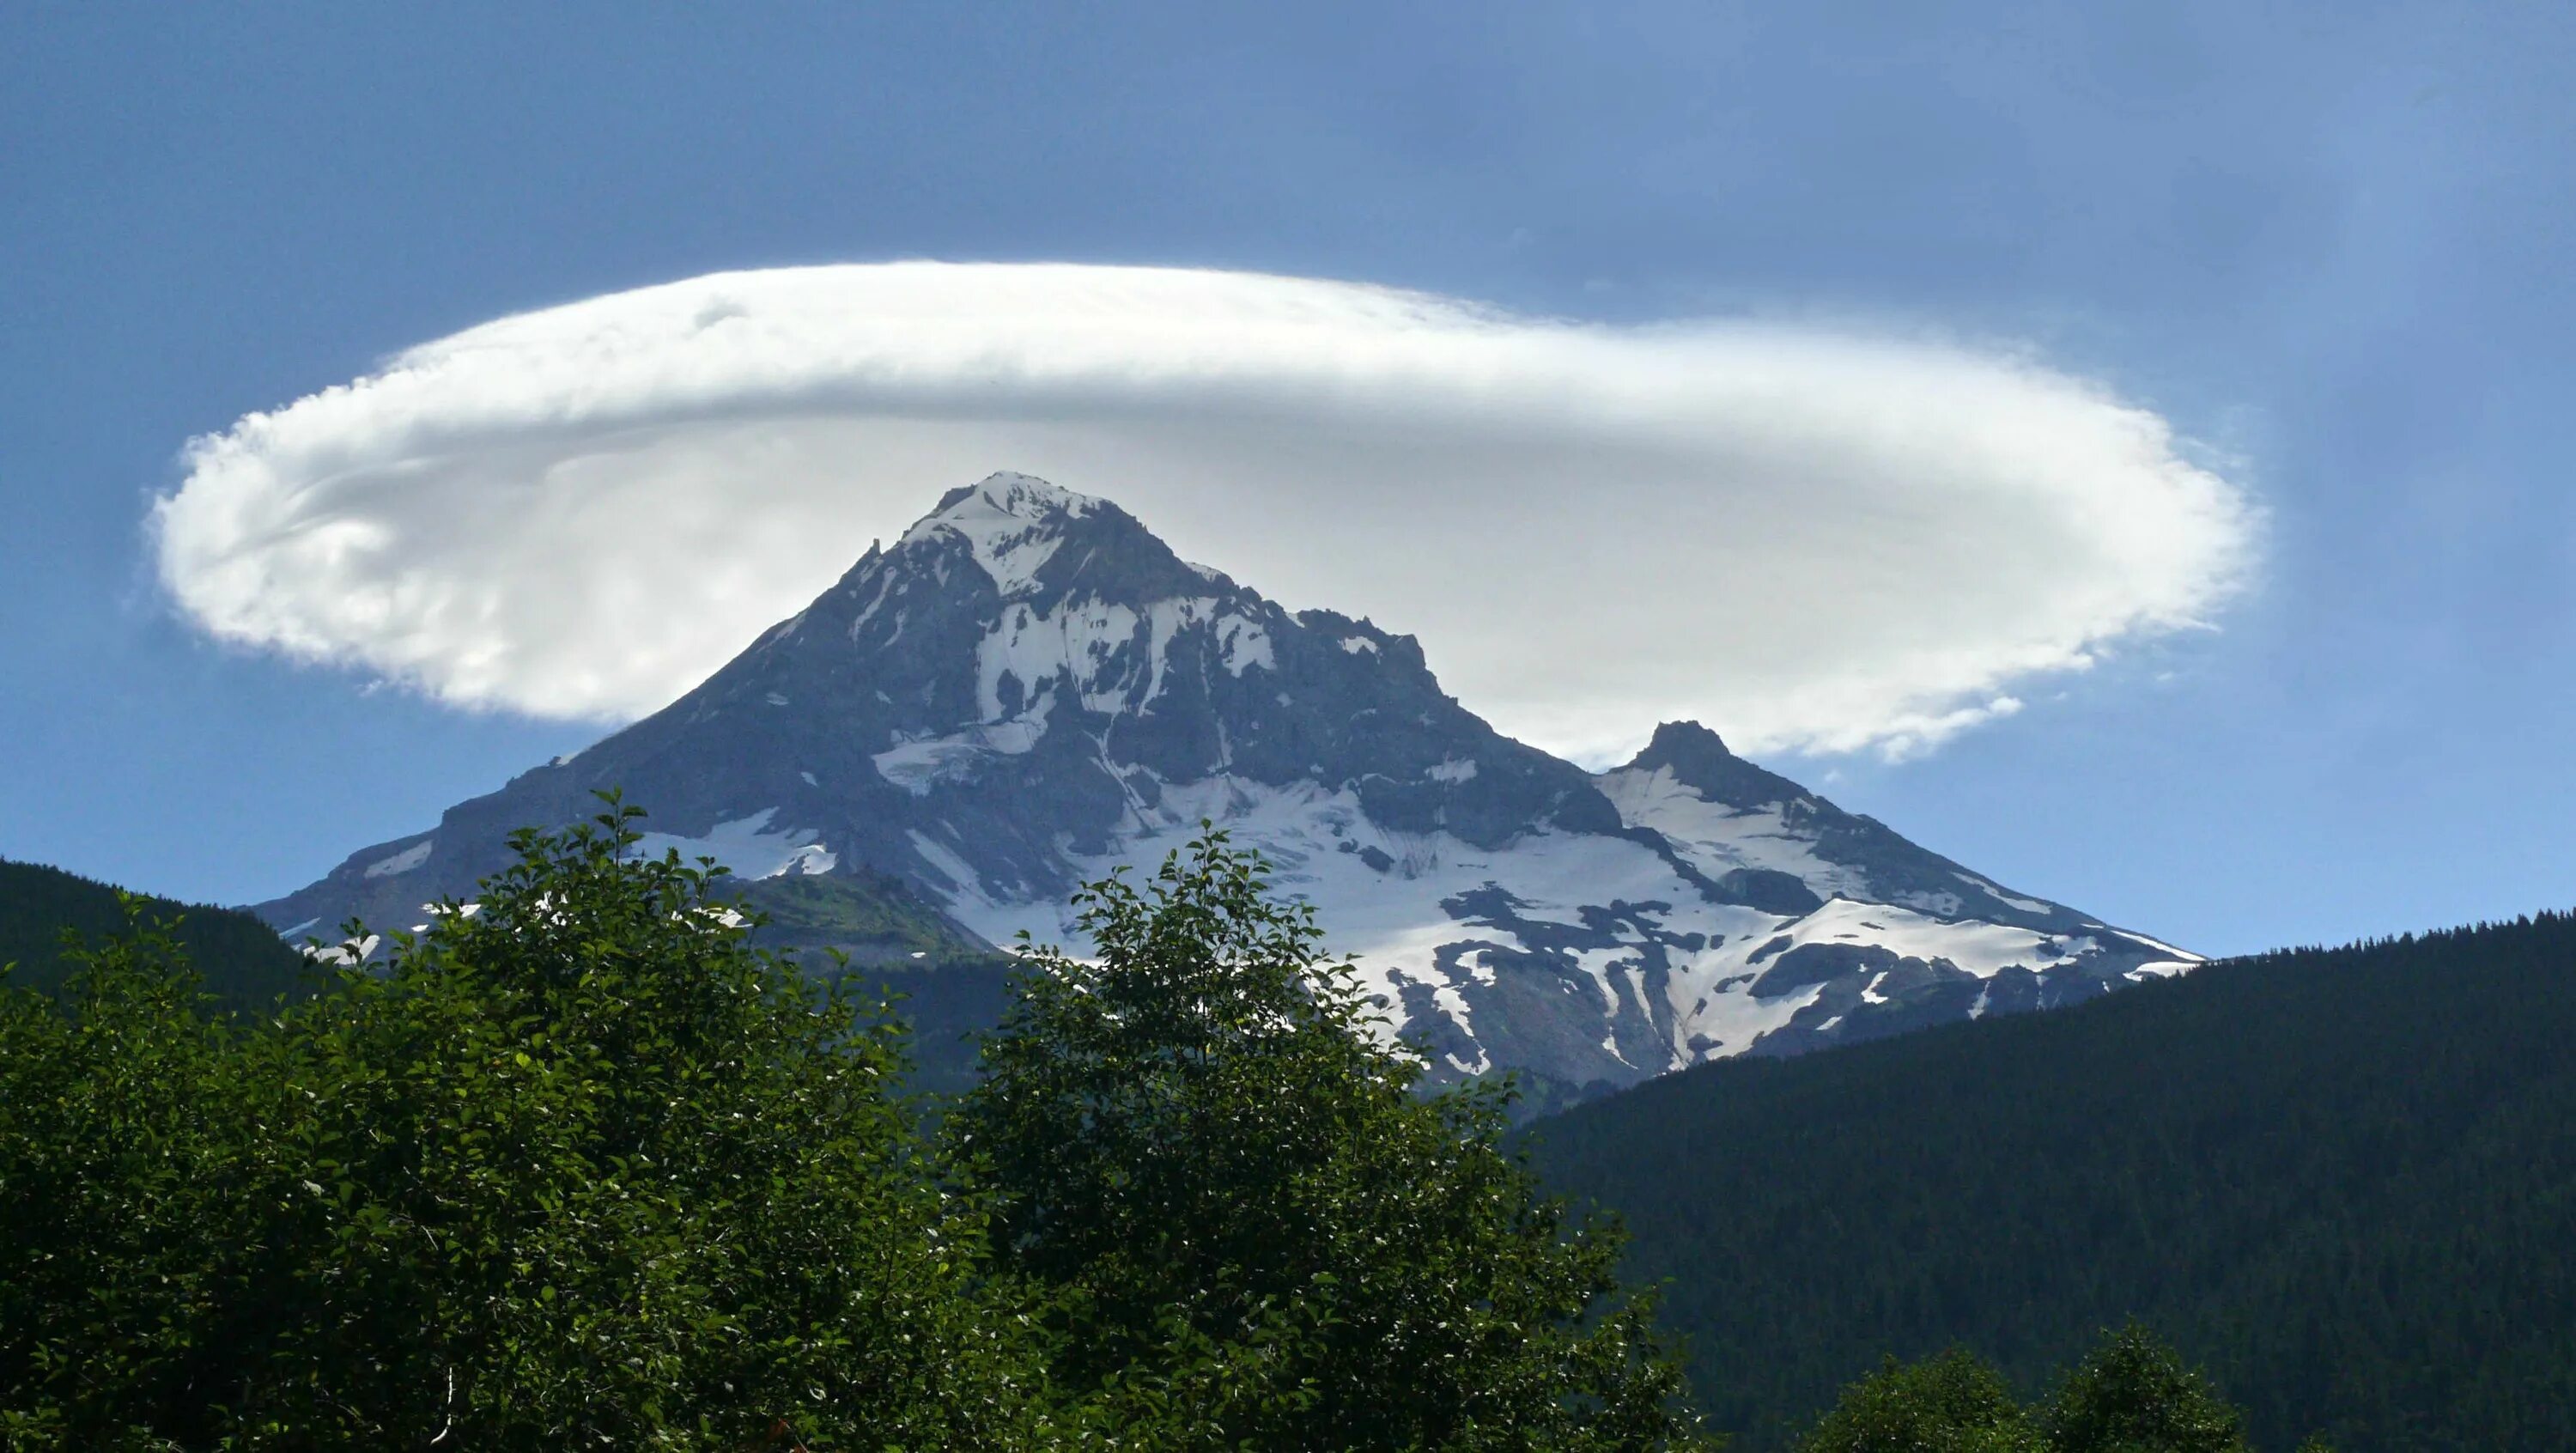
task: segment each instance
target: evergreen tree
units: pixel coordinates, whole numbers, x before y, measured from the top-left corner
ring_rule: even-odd
[[[1122,874],[1088,886],[1075,900],[1096,958],[1033,950],[1015,1007],[985,1047],[987,1077],[948,1122],[973,1182],[993,1197],[992,1241],[1003,1263],[1058,1295],[1059,1370],[1072,1387],[1127,1405],[1184,1409],[1188,1446],[1365,1449],[1671,1448],[1697,1445],[1695,1425],[1678,1410],[1679,1378],[1642,1302],[1618,1298],[1616,1229],[1573,1221],[1502,1148],[1503,1093],[1487,1088],[1418,1095],[1419,1060],[1380,1041],[1350,965],[1324,957],[1310,910],[1272,899],[1261,862],[1211,830],[1140,889]]]

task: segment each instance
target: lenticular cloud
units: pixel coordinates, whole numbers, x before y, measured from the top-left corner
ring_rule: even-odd
[[[2068,375],[1974,350],[1741,322],[1620,328],[1519,317],[1447,298],[1327,281],[1178,269],[905,263],[718,274],[506,318],[400,353],[378,371],[191,442],[183,484],[154,508],[160,575],[183,610],[218,638],[364,670],[464,706],[613,721],[647,713],[687,689],[955,486],[1009,468],[1117,500],[1180,549],[1293,606],[1328,605],[1419,636],[1448,687],[1507,731],[1580,758],[1638,742],[1656,719],[1695,716],[1752,749],[1911,751],[2016,707],[2015,682],[2083,666],[2124,640],[2205,622],[2248,568],[2254,514],[2235,487],[2184,457],[2164,420]]]

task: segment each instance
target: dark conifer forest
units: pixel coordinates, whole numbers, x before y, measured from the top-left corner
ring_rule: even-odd
[[[46,993],[60,989],[70,965],[63,935],[68,930],[95,943],[125,929],[128,918],[117,888],[55,867],[0,860],[0,965],[15,965],[9,982]],[[253,1010],[267,1007],[281,996],[301,996],[319,981],[305,972],[303,957],[267,926],[245,912],[146,896],[136,899],[135,909],[148,920],[177,920],[175,936],[203,980],[205,991],[226,1009]]]
[[[2080,1347],[2136,1317],[2246,1411],[2258,1447],[2288,1447],[2317,1432],[2344,1450],[2576,1448],[2576,915],[2546,914],[2517,922],[2232,961],[2057,1013],[1971,1023],[1789,1061],[1729,1061],[1677,1074],[1538,1124],[1527,1139],[1553,1188],[1619,1211],[1632,1231],[1631,1279],[1665,1283],[1665,1322],[1688,1338],[1691,1381],[1704,1412],[1747,1453],[1783,1447],[1883,1355],[1918,1360],[1957,1345],[1996,1363],[2022,1396],[2035,1396]]]

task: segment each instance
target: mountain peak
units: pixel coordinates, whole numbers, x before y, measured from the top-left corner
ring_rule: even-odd
[[[1036,476],[1000,470],[973,484],[950,489],[916,528],[937,522],[963,526],[1003,517],[1027,523],[1040,523],[1062,518],[1078,518],[1095,510],[1103,501],[1065,488]]]
[[[1006,599],[1033,588],[1037,571],[1060,545],[1063,525],[1101,511],[1104,502],[1033,476],[1006,471],[993,473],[978,483],[949,491],[931,512],[906,532],[899,544],[909,546],[949,534],[963,539],[977,561]]]
[[[1632,765],[1649,765],[1646,759],[1650,757],[1666,760],[1676,757],[1733,756],[1719,734],[1695,720],[1662,722],[1656,727],[1649,744]]]
[[[1660,723],[1647,745],[1621,770],[1648,773],[1668,770],[1674,780],[1697,791],[1704,799],[1738,808],[1794,800],[1808,795],[1799,785],[1735,756],[1716,732],[1692,720]]]

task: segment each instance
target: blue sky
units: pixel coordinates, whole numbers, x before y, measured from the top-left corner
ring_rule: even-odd
[[[2576,23],[2550,6],[1420,7],[1377,5],[1218,15],[1199,7],[907,7],[711,12],[448,7],[408,20],[311,8],[10,11],[0,31],[0,731],[0,853],[222,902],[268,897],[597,732],[591,726],[453,709],[363,676],[210,644],[157,585],[143,528],[188,439],[370,371],[385,355],[506,314],[725,269],[918,257],[1176,265],[1359,280],[1622,326],[1714,315],[1839,320],[2020,348],[2162,414],[2265,511],[2260,567],[2212,630],[2141,645],[2101,669],[2021,690],[2028,706],[1900,763],[1866,751],[1773,763],[1988,874],[2207,952],[2349,938],[2575,901],[2576,515],[2567,481],[2576,292],[2559,244],[2576,212],[2575,110],[2554,72]]]

